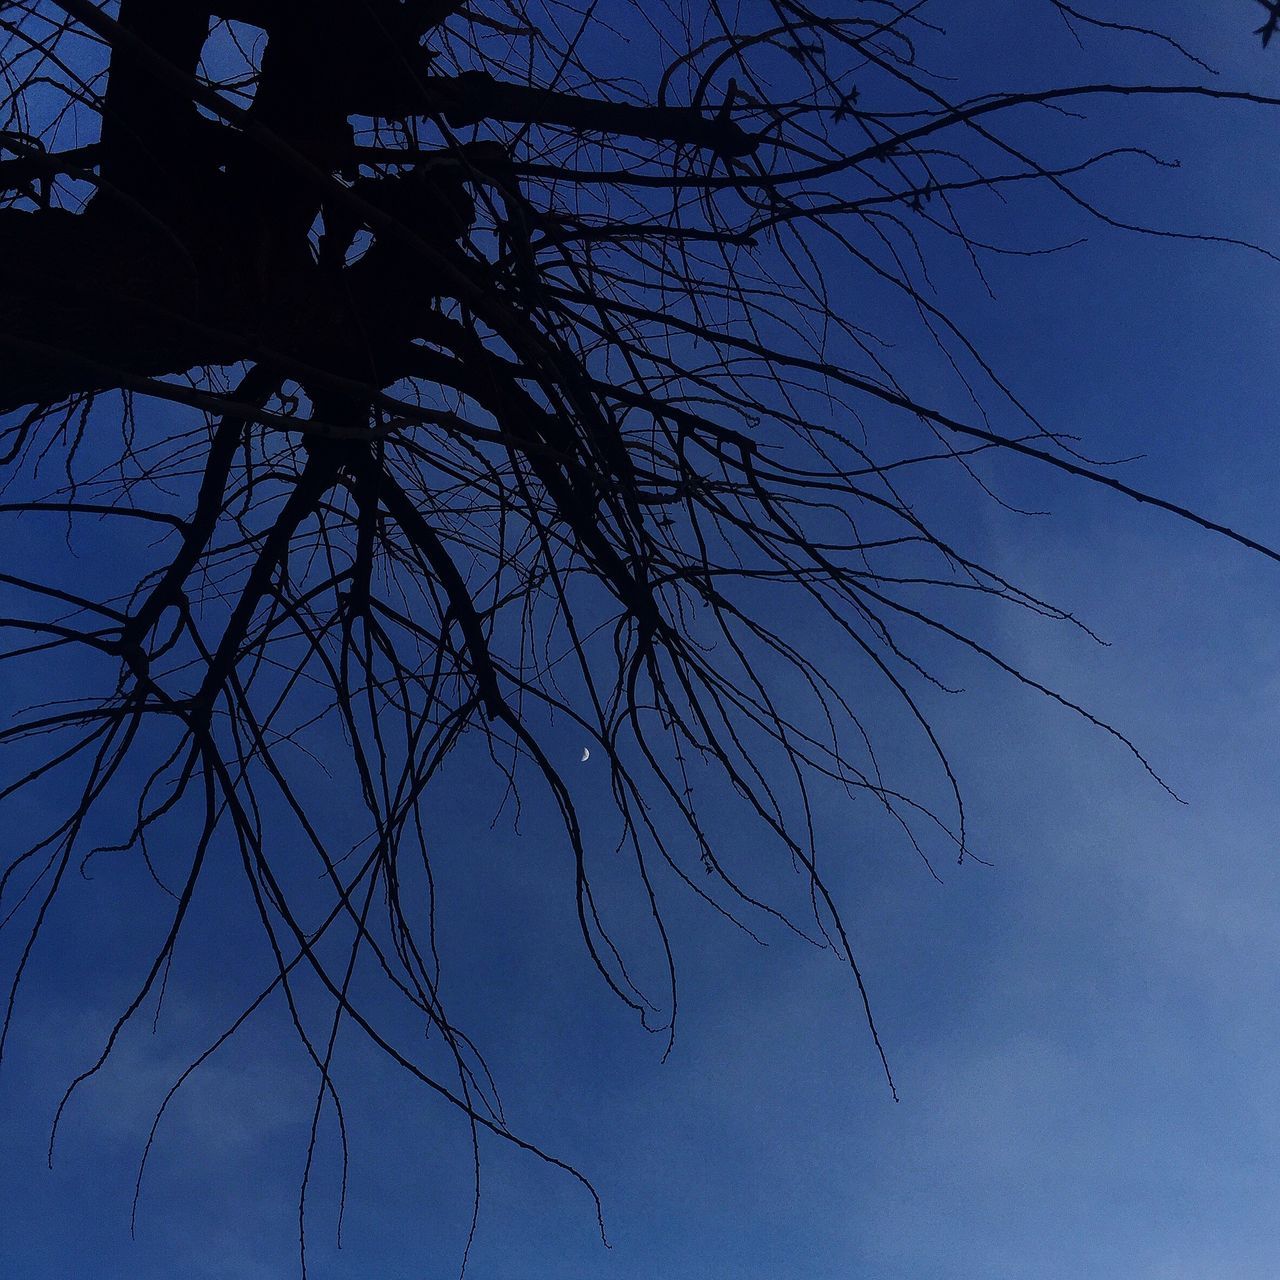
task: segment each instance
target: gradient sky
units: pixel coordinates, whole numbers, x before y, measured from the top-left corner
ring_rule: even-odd
[[[938,705],[985,866],[943,866],[941,886],[863,810],[832,802],[819,812],[829,881],[847,913],[902,1101],[891,1100],[844,970],[780,930],[760,949],[678,893],[669,898],[682,986],[682,1031],[669,1061],[601,985],[574,932],[550,815],[531,795],[522,836],[489,824],[492,799],[458,784],[437,797],[447,978],[453,1016],[484,1048],[516,1130],[585,1170],[602,1192],[612,1249],[600,1247],[589,1202],[575,1183],[516,1151],[485,1143],[482,1214],[468,1274],[476,1280],[1112,1280],[1251,1280],[1280,1275],[1280,752],[1280,567],[1197,530],[1019,462],[983,470],[1009,501],[1053,514],[1025,519],[961,495],[946,514],[988,565],[1083,617],[1111,646],[1102,650],[1066,628],[989,606],[980,621],[1010,659],[1123,728],[1188,804],[1175,804],[1116,744],[1059,708],[952,654],[939,663],[967,692]],[[156,1105],[198,1041],[265,970],[227,884],[226,914],[194,919],[157,1032],[140,1026],[68,1114],[52,1172],[44,1166],[51,1111],[132,988],[116,962],[147,929],[129,916],[130,880],[106,874],[75,884],[23,992],[14,1041],[0,1073],[0,1276],[28,1280],[256,1280],[296,1274],[296,1207],[313,1083],[276,1010],[191,1081],[161,1135],[132,1241],[128,1211],[136,1162]],[[1123,477],[1280,546],[1276,291],[1280,266],[1241,249],[1148,240],[1097,230],[1072,255],[1006,264],[992,299],[957,277],[952,308],[1024,397],[1096,454],[1146,454]],[[327,1126],[310,1213],[312,1259],[317,1277],[445,1277],[456,1273],[469,1212],[467,1131],[457,1117],[354,1048],[340,1064],[354,1143],[343,1250],[334,1250],[335,1136]],[[1200,105],[1112,113],[1128,139],[1156,139],[1185,162],[1177,174],[1116,171],[1103,183],[1116,208],[1278,245],[1280,114]],[[1267,59],[1249,38],[1249,6],[1184,5],[1169,20],[1234,83],[1280,88],[1280,53]],[[1175,63],[1130,40],[1107,68],[1128,79],[1188,79]],[[1016,27],[996,23],[960,57],[1030,59]],[[15,544],[24,556],[42,552],[33,530]],[[0,935],[0,961],[17,956],[15,939]]]

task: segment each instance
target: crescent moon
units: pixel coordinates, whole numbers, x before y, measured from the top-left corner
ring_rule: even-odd
[[[580,763],[584,763],[588,761],[590,757],[590,753],[589,748],[584,747],[581,758]]]

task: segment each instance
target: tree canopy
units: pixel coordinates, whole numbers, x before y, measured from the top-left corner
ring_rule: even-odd
[[[891,1091],[891,1061],[814,833],[812,788],[830,787],[884,812],[926,864],[972,856],[959,774],[930,706],[947,681],[922,654],[939,639],[1063,705],[1157,776],[1123,729],[1051,688],[985,640],[967,601],[981,596],[1087,630],[1084,623],[985,565],[926,509],[937,471],[998,501],[982,466],[1012,454],[1280,559],[1247,534],[1130,483],[1032,404],[947,306],[949,275],[1061,251],[1092,230],[1269,252],[1213,229],[1172,227],[1099,198],[1099,174],[1168,166],[1156,139],[1099,141],[1089,114],[1171,99],[1208,111],[1275,110],[1280,98],[1227,84],[1171,35],[1043,0],[1065,39],[1133,54],[1133,77],[1003,86],[999,64],[947,51],[991,32],[973,6],[864,0],[833,9],[787,0],[743,8],[426,0],[20,0],[4,7],[5,117],[0,137],[0,455],[7,487],[0,518],[49,522],[68,550],[0,573],[10,700],[6,805],[56,785],[74,798],[46,827],[12,822],[0,888],[0,920],[22,934],[0,1041],[20,1024],[23,980],[67,878],[129,856],[146,862],[162,927],[115,1025],[63,1099],[101,1070],[126,1027],[155,1008],[216,850],[234,850],[274,967],[194,1070],[252,1017],[288,1016],[319,1080],[302,1200],[322,1115],[342,1116],[341,1083],[330,1070],[339,1037],[361,1038],[465,1116],[477,1155],[490,1136],[529,1150],[593,1190],[586,1175],[506,1121],[480,1050],[448,1014],[435,940],[433,791],[459,743],[483,743],[498,807],[541,787],[559,812],[566,858],[546,862],[572,896],[582,942],[603,984],[669,1052],[677,1032],[677,945],[665,923],[671,893],[694,894],[731,929],[788,929],[840,958]],[[883,735],[906,736],[937,770],[938,795],[903,788],[877,754]],[[797,875],[808,915],[757,890],[756,860],[771,858]],[[732,803],[757,827],[755,848],[725,848],[713,816]],[[598,867],[626,858],[632,891],[599,895]],[[408,1045],[382,1001],[411,1010],[431,1040]],[[565,725],[595,766],[588,786],[564,751]],[[314,794],[321,759],[343,804],[338,814]],[[88,574],[73,548],[115,549]],[[1269,43],[1280,13],[1270,4],[1257,36]]]

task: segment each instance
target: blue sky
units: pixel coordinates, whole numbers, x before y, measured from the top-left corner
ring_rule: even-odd
[[[1004,462],[984,472],[1013,503],[1054,513],[1023,519],[961,494],[941,511],[994,568],[1081,616],[1111,647],[1024,615],[984,610],[984,632],[1024,668],[1122,727],[1188,804],[1176,804],[1115,744],[1061,710],[976,665],[939,655],[966,695],[937,702],[985,866],[942,866],[942,886],[868,812],[826,796],[817,813],[833,890],[846,910],[902,1101],[890,1099],[846,974],[835,961],[777,930],[762,950],[677,893],[668,898],[682,985],[682,1032],[668,1061],[601,985],[575,936],[552,815],[531,801],[519,836],[489,822],[492,798],[469,787],[466,753],[436,803],[446,964],[453,1016],[483,1046],[517,1130],[586,1171],[602,1194],[612,1250],[601,1249],[589,1200],[570,1179],[494,1142],[485,1143],[482,1215],[468,1273],[477,1279],[1022,1280],[1272,1278],[1280,1269],[1280,1083],[1279,636],[1280,569],[1212,536],[1024,464]],[[13,1043],[0,1070],[0,1276],[251,1280],[294,1274],[296,1204],[313,1083],[276,1009],[201,1072],[179,1099],[154,1155],[133,1241],[128,1210],[138,1155],[156,1105],[189,1052],[265,971],[228,875],[220,906],[194,919],[157,1032],[141,1025],[67,1115],[52,1172],[44,1162],[52,1108],[131,990],[119,962],[147,931],[128,911],[136,885],[123,869],[74,886],[24,990]],[[1070,256],[1012,263],[995,276],[996,300],[957,277],[953,307],[988,354],[1050,422],[1107,455],[1147,454],[1124,477],[1279,546],[1275,303],[1280,267],[1241,250],[1096,233]],[[342,1252],[333,1249],[336,1143],[326,1126],[309,1218],[316,1276],[409,1278],[454,1275],[469,1216],[467,1132],[458,1118],[353,1046],[343,1061],[353,1157]],[[1276,242],[1275,117],[1233,109],[1169,107],[1110,117],[1183,158],[1178,174],[1118,176],[1108,189],[1168,224]],[[1249,43],[1247,6],[1208,16],[1182,4],[1183,31],[1236,81],[1274,87],[1280,70]]]

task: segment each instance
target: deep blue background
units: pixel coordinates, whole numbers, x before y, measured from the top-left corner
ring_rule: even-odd
[[[1280,1269],[1280,1073],[1276,1065],[1280,972],[1278,568],[1208,535],[1025,464],[989,464],[983,472],[1016,504],[1054,512],[1020,519],[961,493],[946,514],[991,566],[1082,616],[1112,647],[1008,611],[983,613],[987,633],[1028,670],[1120,724],[1190,804],[1177,806],[1112,742],[1030,693],[957,659],[966,695],[946,703],[945,739],[960,769],[981,851],[995,866],[944,867],[942,887],[865,810],[831,803],[819,812],[829,875],[851,925],[903,1101],[891,1101],[844,971],[781,931],[761,951],[678,893],[670,899],[682,982],[682,1033],[670,1060],[607,995],[576,940],[555,823],[539,801],[528,803],[520,836],[489,824],[492,795],[469,791],[465,754],[436,802],[447,987],[454,1017],[486,1051],[516,1129],[587,1171],[603,1194],[613,1250],[600,1248],[588,1199],[566,1177],[488,1141],[473,1277],[853,1280],[1130,1277],[1146,1280],[1273,1277]],[[177,1101],[154,1157],[134,1242],[127,1232],[134,1169],[155,1106],[201,1036],[212,1032],[266,968],[228,866],[224,895],[191,925],[156,1034],[144,1019],[67,1115],[53,1172],[43,1166],[52,1108],[132,989],[122,960],[154,924],[131,914],[138,886],[123,869],[72,884],[29,977],[0,1081],[0,1276],[252,1280],[295,1273],[296,1204],[313,1083],[276,1010],[200,1073]],[[1044,419],[1106,455],[1147,454],[1124,477],[1280,546],[1275,428],[1278,266],[1244,250],[1144,239],[1096,229],[1072,254],[998,266],[994,301],[962,274],[942,282],[955,314]],[[456,1116],[353,1047],[339,1063],[355,1141],[343,1252],[332,1250],[335,1136],[327,1126],[310,1218],[316,1276],[436,1277],[455,1273],[469,1213],[467,1132]],[[1199,104],[1110,110],[1079,126],[1081,138],[1156,139],[1185,163],[1176,175],[1117,167],[1095,181],[1117,210],[1276,244],[1278,112]],[[1169,19],[1235,83],[1275,88],[1280,69],[1248,40],[1249,7],[1177,5]],[[1002,84],[1043,83],[1057,56],[1076,73],[1069,41],[1032,53],[1014,20],[978,26],[954,54],[966,74],[1003,60]],[[1190,79],[1175,63],[1132,41],[1091,64],[1125,79]],[[43,536],[33,525],[11,546],[38,557]]]

